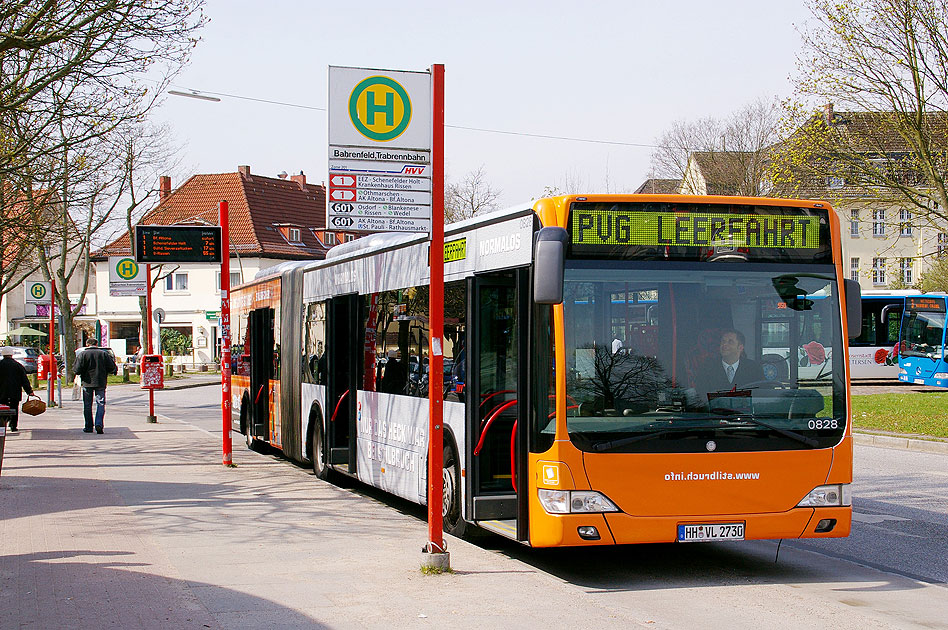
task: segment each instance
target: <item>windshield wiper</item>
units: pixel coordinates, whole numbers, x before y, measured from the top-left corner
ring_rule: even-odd
[[[591,449],[597,452],[604,452],[615,449],[635,443],[670,434],[709,430],[715,427],[676,427],[674,428],[668,428],[625,438],[600,442],[593,444]]]
[[[767,428],[779,434],[814,448],[819,447],[819,441],[790,430],[781,428],[762,421],[751,414],[742,414],[739,412],[722,409],[716,409],[715,412],[726,416],[730,419],[738,420]],[[727,428],[726,426],[720,428]]]

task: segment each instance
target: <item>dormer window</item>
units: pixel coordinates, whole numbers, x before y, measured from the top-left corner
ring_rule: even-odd
[[[289,243],[296,244],[302,244],[302,231],[300,227],[286,224],[281,225],[276,223],[275,225],[281,234]]]

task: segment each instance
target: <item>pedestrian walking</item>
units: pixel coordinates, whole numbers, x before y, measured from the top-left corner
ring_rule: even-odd
[[[18,418],[19,406],[23,390],[29,395],[33,395],[33,390],[29,382],[25,368],[13,358],[16,352],[12,347],[3,346],[0,350],[0,404],[8,405],[13,412],[9,425],[10,432],[18,432]]]
[[[117,366],[114,359],[109,351],[98,346],[98,340],[91,337],[86,343],[86,347],[77,353],[74,371],[81,379],[84,418],[85,422],[83,431],[90,434],[93,430],[93,423],[96,432],[101,435],[104,431],[104,419],[106,403],[106,395],[107,379],[109,374],[117,374]],[[96,404],[96,409],[94,419],[92,409],[94,400]]]

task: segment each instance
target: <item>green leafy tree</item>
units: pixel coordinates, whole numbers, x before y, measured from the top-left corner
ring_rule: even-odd
[[[917,286],[918,289],[924,292],[948,292],[948,257],[942,256],[937,259],[921,277]]]
[[[183,356],[190,353],[192,346],[192,341],[191,337],[173,329],[162,329],[160,333],[161,341],[161,348],[164,355]]]
[[[799,56],[795,98],[787,103],[784,134],[788,138],[773,151],[770,177],[778,194],[808,196],[813,193],[890,200],[911,206],[918,223],[948,220],[948,0],[806,0],[813,17],[803,30],[803,48]],[[825,108],[814,114],[817,105]]]

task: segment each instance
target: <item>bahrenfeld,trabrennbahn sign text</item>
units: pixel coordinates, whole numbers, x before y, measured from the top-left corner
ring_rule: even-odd
[[[365,232],[429,232],[431,223],[431,75],[427,72],[393,71],[329,66],[329,175],[328,228],[342,231]]]

